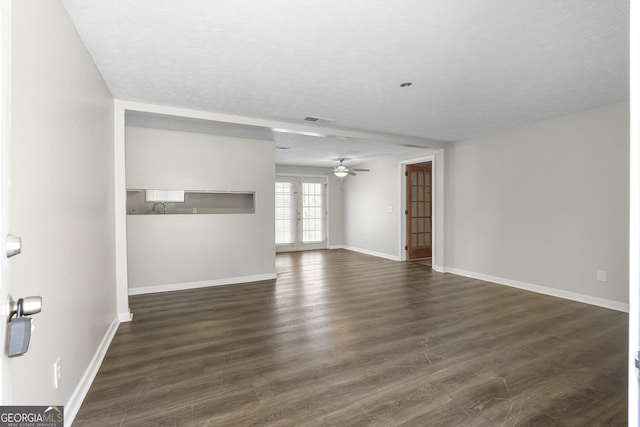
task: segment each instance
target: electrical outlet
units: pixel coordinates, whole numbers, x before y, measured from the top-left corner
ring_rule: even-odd
[[[598,281],[606,282],[607,280],[607,271],[605,270],[598,270],[597,273],[597,277],[596,277]]]
[[[58,389],[61,379],[61,357],[58,357],[55,362],[54,365],[54,388]]]

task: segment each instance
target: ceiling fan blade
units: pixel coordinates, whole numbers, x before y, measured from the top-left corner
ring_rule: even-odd
[[[362,169],[354,168],[350,170],[353,170],[351,171],[366,172],[370,172],[370,169]]]
[[[353,175],[351,176],[356,175],[358,175],[354,172],[352,171],[354,170],[350,170],[346,173],[348,173],[348,175]]]

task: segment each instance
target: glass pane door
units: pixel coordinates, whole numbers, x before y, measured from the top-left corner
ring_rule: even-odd
[[[326,248],[326,178],[292,177],[278,177],[275,184],[275,210],[276,232],[275,241],[277,251],[292,251],[318,249]]]
[[[411,260],[418,259],[431,258],[432,254],[432,187],[431,164],[423,164],[407,165],[406,171],[407,205],[406,213],[407,229],[407,259]]]
[[[295,242],[296,210],[296,202],[293,182],[276,182],[275,187],[275,216],[276,220],[275,227],[276,233],[275,240],[276,244],[291,244]]]
[[[323,189],[324,185],[320,183],[312,183],[302,182],[302,215],[301,219],[302,223],[302,243],[315,243],[324,241],[324,212]]]

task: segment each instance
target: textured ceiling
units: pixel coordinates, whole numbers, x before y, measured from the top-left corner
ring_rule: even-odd
[[[448,141],[459,140],[628,98],[629,62],[629,0],[353,0],[268,0],[116,0],[62,0],[81,36],[115,98],[302,124],[306,115],[334,120],[325,126]],[[303,136],[275,134],[277,144],[300,145],[305,156],[347,157],[337,145],[383,150],[382,146],[361,141],[326,140],[327,152],[312,153],[314,142]],[[400,88],[402,82],[412,82],[410,87]]]

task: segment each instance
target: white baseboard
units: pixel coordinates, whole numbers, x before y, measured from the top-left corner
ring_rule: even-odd
[[[445,272],[498,284],[517,288],[538,293],[593,305],[628,313],[629,311],[629,304],[572,292],[523,282],[469,271],[453,268],[444,268]]]
[[[130,310],[128,312],[122,313],[118,313],[118,320],[121,322],[128,322],[133,320],[133,312],[132,314]]]
[[[218,286],[235,284],[253,282],[276,279],[277,277],[276,272],[259,275],[246,276],[191,282],[179,283],[159,285],[143,287],[137,287],[129,288],[128,293],[130,295],[135,295],[153,293],[166,292],[182,290],[201,288],[213,286]]]
[[[445,267],[439,265],[435,265],[433,268],[436,272],[445,273],[446,271]]]
[[[110,325],[98,347],[84,374],[76,387],[69,400],[64,407],[64,426],[71,426],[84,400],[101,365],[112,340],[116,333],[120,322],[117,316]]]
[[[342,248],[352,251],[368,255],[374,256],[391,260],[396,261],[401,261],[400,257],[383,253],[378,252],[360,248],[348,246],[345,246]]]

